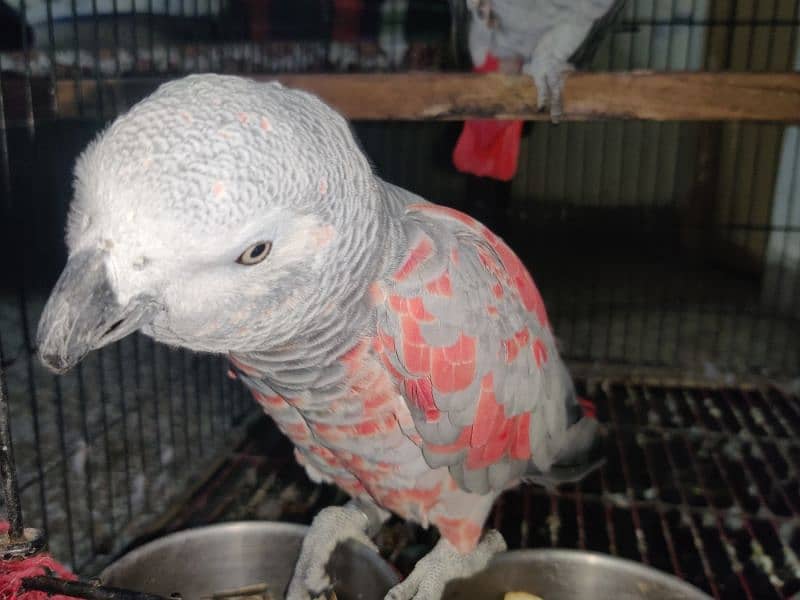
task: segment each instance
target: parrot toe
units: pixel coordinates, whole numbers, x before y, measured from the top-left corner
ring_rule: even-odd
[[[462,554],[442,537],[431,552],[421,559],[406,579],[389,591],[384,600],[435,600],[441,597],[448,583],[452,580],[469,577],[485,568],[495,554],[505,551],[507,547],[502,535],[497,530],[489,530],[475,549],[467,554]]]
[[[326,507],[318,513],[303,541],[299,558],[296,564],[294,574],[286,593],[286,600],[312,600],[323,597],[331,589],[332,585],[327,569],[330,558],[338,545],[349,540],[354,540],[367,546],[377,552],[377,548],[365,532],[369,522],[369,517],[359,510],[347,506],[341,507]]]
[[[550,102],[549,106],[551,119],[553,123],[559,123],[563,114],[563,91],[565,82],[567,75],[574,71],[572,65],[567,64],[555,71],[550,73],[548,77],[549,98]]]
[[[550,103],[550,91],[548,83],[544,73],[539,74],[534,74],[533,76],[537,91],[537,109],[541,111],[548,107]]]
[[[563,90],[565,82],[567,76],[574,71],[574,67],[569,63],[553,60],[536,60],[523,67],[523,71],[533,78],[537,89],[537,107],[540,111],[549,108],[551,119],[554,123],[558,123],[563,114]]]

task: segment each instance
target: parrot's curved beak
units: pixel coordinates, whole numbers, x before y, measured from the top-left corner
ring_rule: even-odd
[[[66,373],[90,352],[120,339],[135,331],[152,319],[157,305],[147,296],[138,296],[124,306],[119,303],[108,279],[103,251],[82,251],[71,257],[51,293],[40,319],[37,336],[38,354],[43,364],[54,373]]]

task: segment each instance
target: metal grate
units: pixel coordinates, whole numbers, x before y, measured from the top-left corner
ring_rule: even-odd
[[[495,523],[518,546],[566,546],[608,552],[638,561],[678,575],[718,598],[783,598],[800,591],[800,535],[798,513],[800,506],[800,450],[796,436],[800,423],[800,401],[776,390],[692,389],[606,382],[589,392],[597,402],[599,418],[610,425],[608,463],[599,474],[554,496],[531,488],[507,495],[494,514]],[[521,509],[524,526],[518,526]]]
[[[718,599],[788,598],[800,591],[800,442],[800,398],[775,389],[703,388],[672,387],[603,381],[589,386],[588,392],[597,404],[599,417],[609,428],[606,466],[579,485],[565,486],[553,495],[539,487],[523,486],[500,497],[488,522],[502,532],[511,548],[561,547],[585,549],[630,558],[685,579]],[[290,443],[265,418],[254,426],[248,437],[164,530],[171,530],[223,520],[278,519],[307,523],[321,507],[346,500],[335,488],[311,484],[292,458]],[[378,538],[382,553],[405,572],[435,543],[435,534],[393,520],[383,530]]]

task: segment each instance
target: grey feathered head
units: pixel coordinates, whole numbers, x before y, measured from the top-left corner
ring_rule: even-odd
[[[88,352],[140,329],[159,340],[196,350],[218,352],[259,350],[267,343],[285,344],[345,299],[359,292],[363,273],[353,281],[343,277],[349,261],[371,269],[370,261],[359,260],[365,249],[353,240],[372,239],[385,216],[381,214],[378,185],[344,118],[314,96],[273,83],[261,83],[232,76],[194,75],[164,85],[117,120],[90,145],[77,162],[75,188],[67,229],[68,263],[47,303],[39,328],[39,352],[46,365],[59,373],[69,369]]]

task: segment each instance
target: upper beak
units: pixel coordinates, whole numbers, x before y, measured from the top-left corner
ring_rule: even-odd
[[[44,365],[54,372],[63,373],[69,370],[90,352],[122,338],[138,329],[152,318],[156,306],[149,297],[143,295],[136,297],[124,306],[119,303],[108,279],[105,263],[105,253],[101,251],[82,251],[70,258],[47,302],[39,323],[37,338],[38,354]]]

